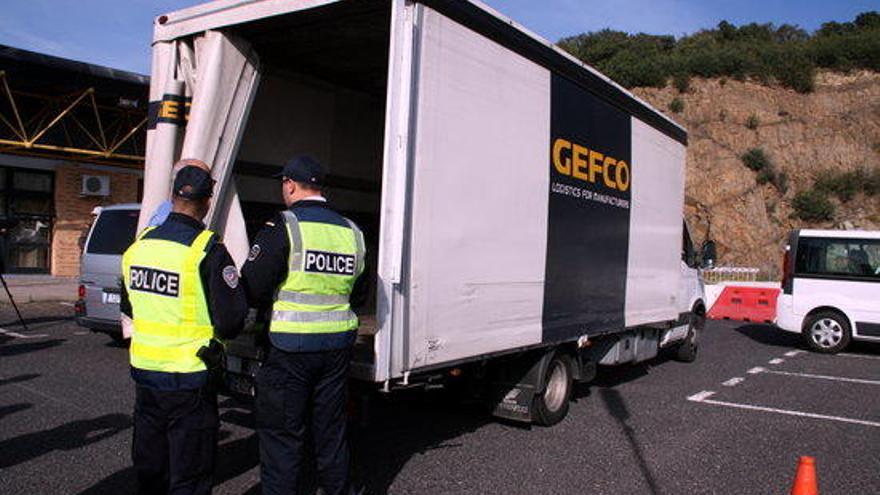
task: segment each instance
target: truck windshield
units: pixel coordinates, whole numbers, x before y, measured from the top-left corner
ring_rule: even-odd
[[[87,246],[86,252],[90,254],[121,255],[134,240],[139,212],[138,210],[105,210],[100,213],[97,219]]]

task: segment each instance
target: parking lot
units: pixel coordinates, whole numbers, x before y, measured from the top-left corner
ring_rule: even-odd
[[[553,428],[530,428],[494,420],[474,405],[450,403],[442,393],[409,392],[379,400],[371,410],[371,424],[352,433],[356,479],[373,493],[740,493],[783,494],[789,490],[799,455],[813,455],[817,460],[821,494],[871,494],[880,492],[880,346],[856,345],[843,354],[831,356],[802,352],[797,337],[764,325],[709,322],[697,362],[689,365],[661,358],[641,365],[601,370],[595,383],[579,387],[569,417]],[[0,309],[0,493],[133,493],[133,475],[130,465],[132,387],[128,374],[126,349],[112,345],[109,338],[80,329],[71,321],[71,307],[50,302],[22,306],[30,330],[20,329],[9,306]],[[216,493],[260,493],[257,448],[249,411],[229,400],[221,400],[222,425]]]

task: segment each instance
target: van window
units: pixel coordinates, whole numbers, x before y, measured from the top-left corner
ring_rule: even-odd
[[[139,212],[138,210],[106,210],[101,212],[97,219],[87,246],[86,252],[90,254],[121,255],[133,241],[135,236]]]
[[[801,238],[797,246],[796,275],[811,275],[830,278],[857,278],[871,280],[880,280],[880,240],[858,239]]]

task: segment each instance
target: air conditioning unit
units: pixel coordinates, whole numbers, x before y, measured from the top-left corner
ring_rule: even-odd
[[[88,196],[110,196],[110,177],[102,175],[82,175],[82,184],[81,195]]]

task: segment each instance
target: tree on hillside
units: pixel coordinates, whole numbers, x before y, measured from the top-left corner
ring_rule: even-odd
[[[800,92],[812,92],[815,70],[820,67],[844,71],[859,68],[880,70],[880,13],[871,11],[860,14],[850,23],[827,22],[813,34],[791,24],[750,23],[738,27],[727,21],[722,21],[713,29],[702,30],[677,40],[671,35],[632,34],[608,29],[565,38],[559,41],[559,46],[608,75],[626,87],[649,86],[664,87],[672,76],[684,81],[693,76],[710,77],[730,77],[741,80],[747,77],[763,82],[774,81]]]

